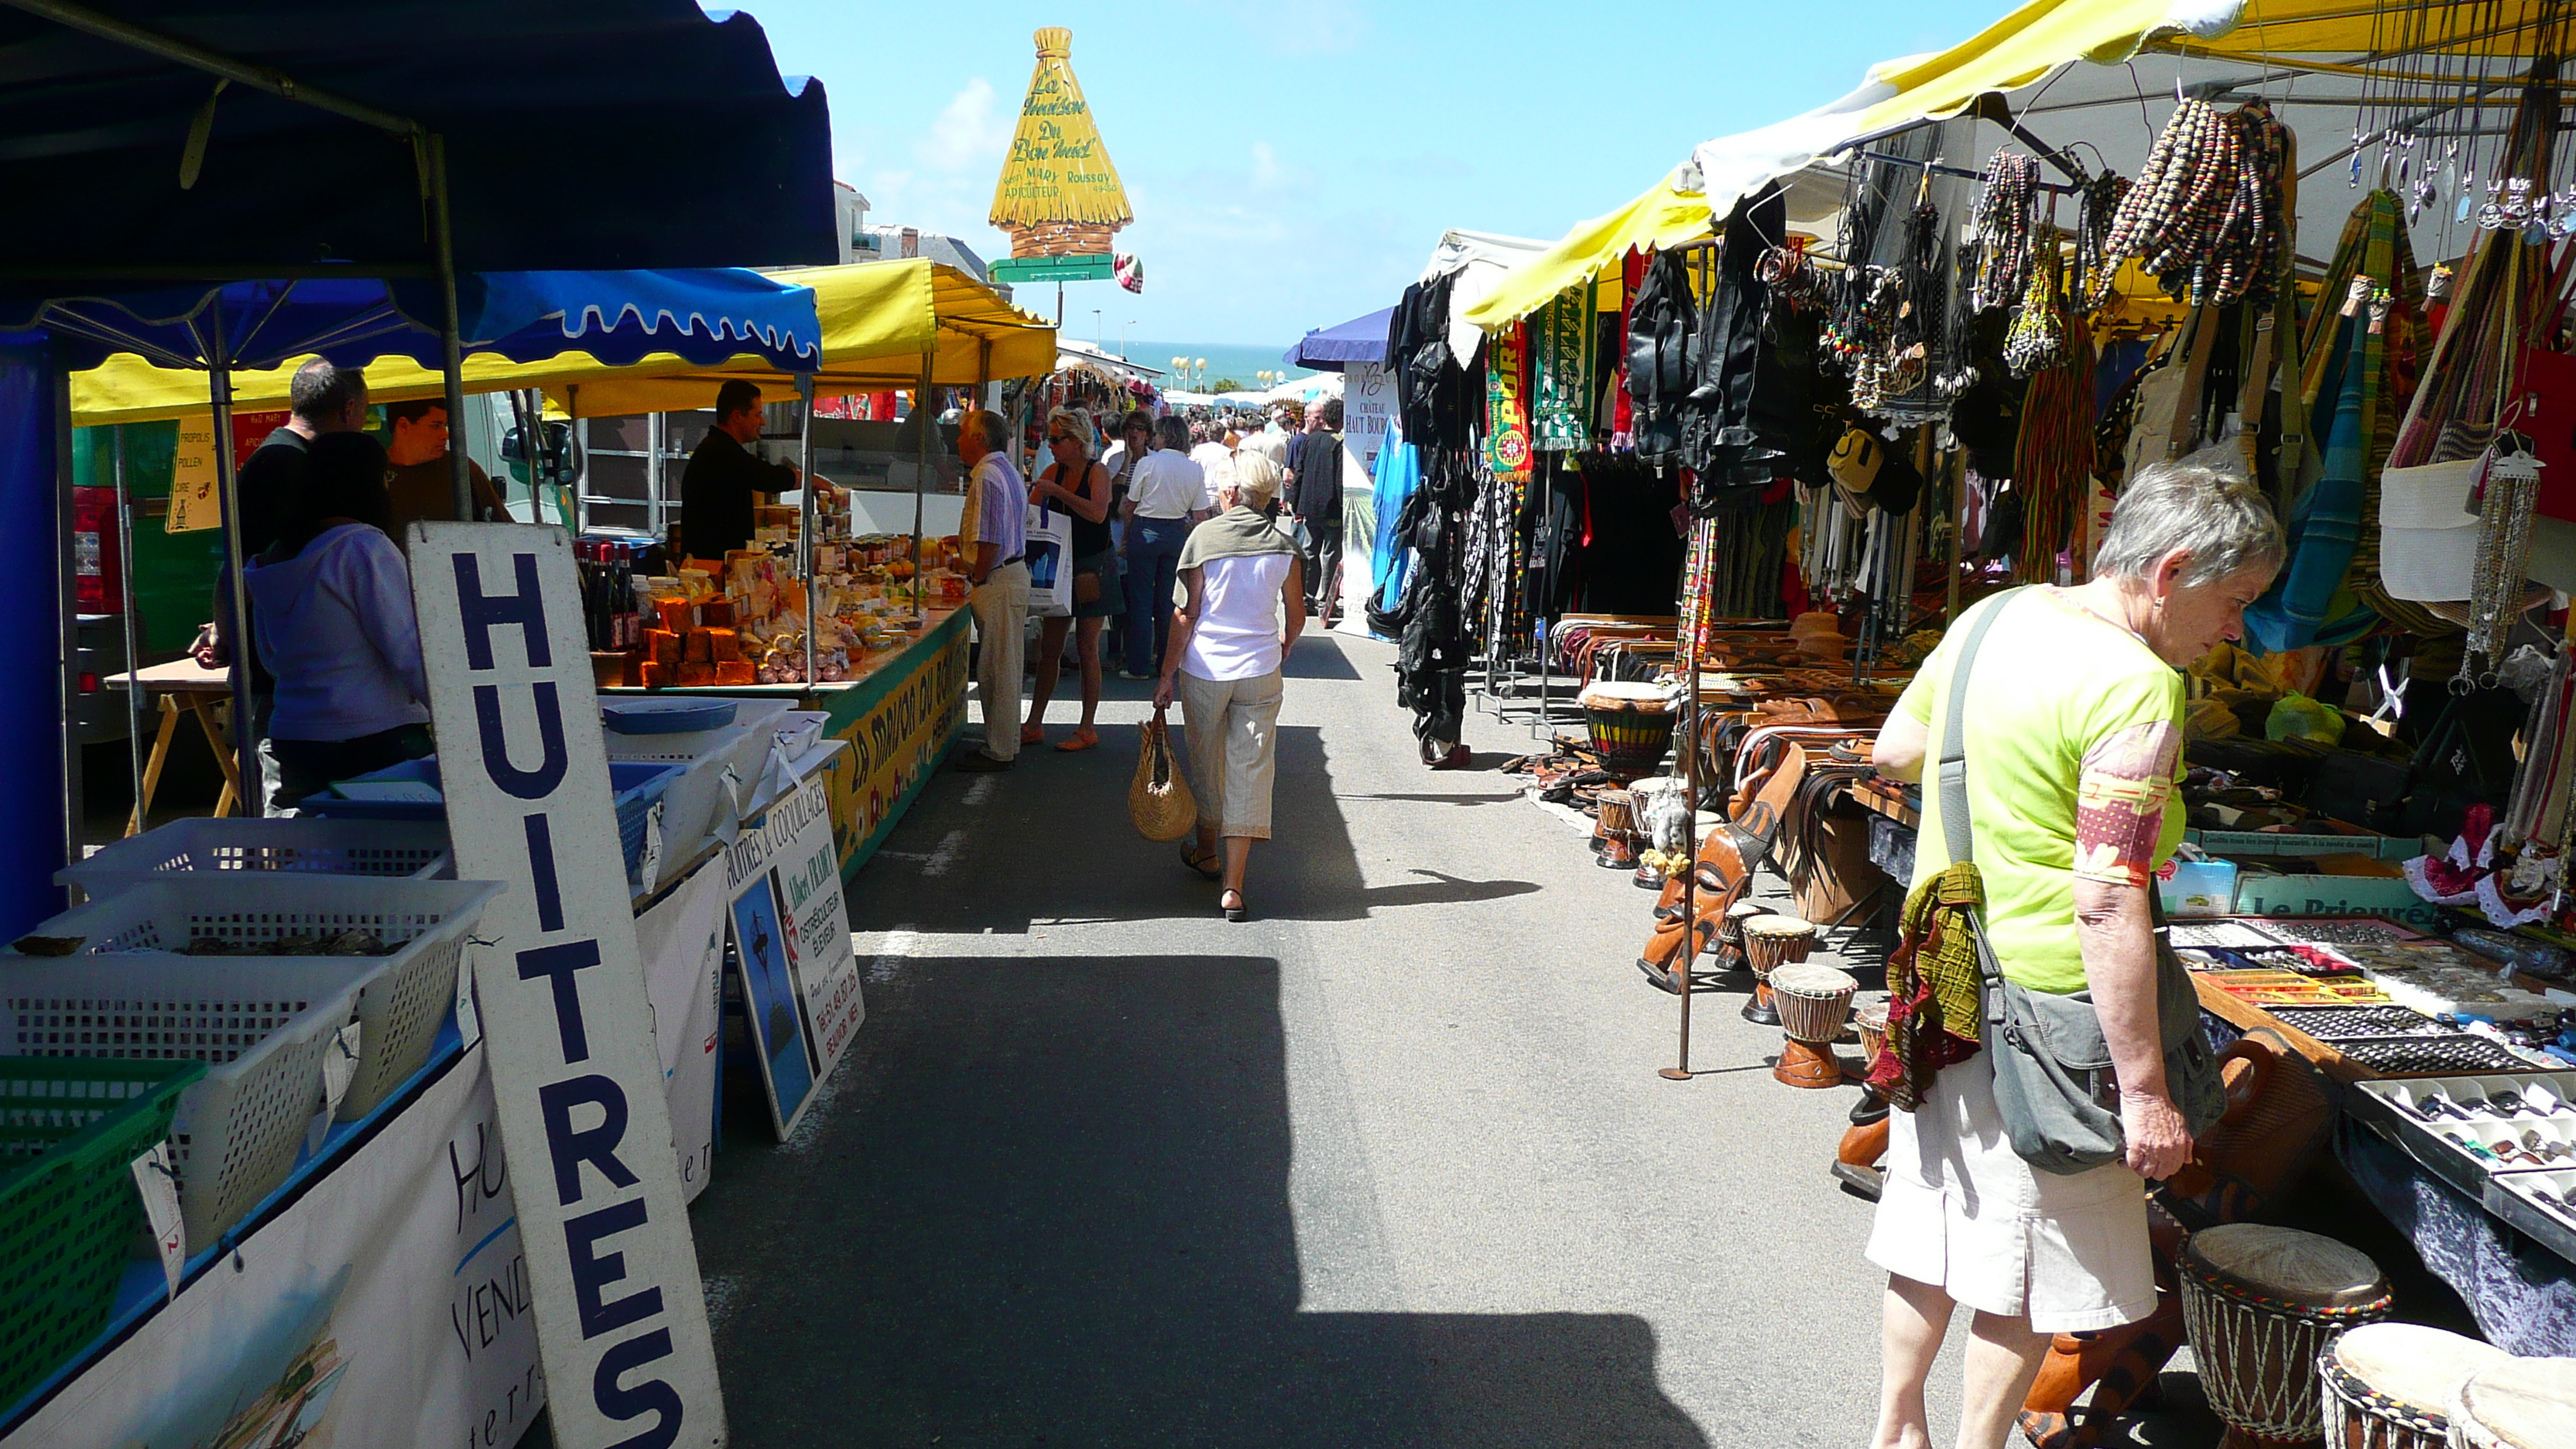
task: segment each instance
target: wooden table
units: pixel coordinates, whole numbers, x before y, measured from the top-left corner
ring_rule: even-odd
[[[194,714],[221,770],[225,782],[213,814],[218,818],[232,814],[244,799],[236,755],[226,723],[229,714],[231,682],[229,670],[203,668],[190,656],[137,671],[106,676],[102,682],[108,687],[142,690],[159,696],[160,722],[146,763],[141,792],[125,834],[130,837],[143,828],[183,712]]]

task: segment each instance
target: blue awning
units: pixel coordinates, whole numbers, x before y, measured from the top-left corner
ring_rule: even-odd
[[[551,272],[482,274],[459,278],[460,338],[465,352],[531,363],[577,349],[616,367],[664,352],[707,366],[750,354],[788,372],[811,371],[819,360],[820,328],[813,291],[738,268],[675,271]],[[353,367],[399,355],[435,370],[441,363],[435,284],[334,278],[246,282],[0,307],[0,326],[42,326],[64,341],[73,370],[94,367],[113,354],[133,354],[163,367],[262,369],[313,354]]]
[[[818,264],[838,261],[827,100],[819,82],[782,79],[760,26],[747,14],[708,15],[686,0],[84,0],[89,10],[413,122],[443,138],[459,272]],[[282,268],[337,264],[425,272],[435,260],[413,142],[379,127],[237,82],[220,91],[210,73],[16,9],[0,7],[0,195],[11,198],[12,224],[0,229],[0,294],[119,292],[165,279],[277,276]],[[200,173],[183,189],[180,172],[199,113],[212,107]]]
[[[1393,306],[1329,328],[1311,331],[1283,357],[1288,366],[1340,372],[1350,362],[1380,364],[1384,363]]]

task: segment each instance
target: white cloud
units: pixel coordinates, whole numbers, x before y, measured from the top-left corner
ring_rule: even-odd
[[[916,159],[931,170],[950,173],[996,170],[1007,151],[1013,132],[1012,118],[1000,111],[993,85],[983,77],[972,78],[954,95],[913,148]]]

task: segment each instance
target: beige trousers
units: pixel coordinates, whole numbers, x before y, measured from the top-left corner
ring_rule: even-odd
[[[986,736],[985,752],[999,760],[1013,760],[1020,749],[1022,706],[1021,684],[1026,648],[1025,624],[1032,590],[1026,564],[1015,562],[995,568],[970,594],[970,604],[982,645],[977,676]]]
[[[1276,756],[1276,722],[1282,698],[1282,675],[1276,670],[1263,676],[1227,681],[1204,680],[1183,669],[1176,674],[1176,692],[1183,709],[1186,754],[1202,823],[1215,820],[1220,837],[1269,839]]]

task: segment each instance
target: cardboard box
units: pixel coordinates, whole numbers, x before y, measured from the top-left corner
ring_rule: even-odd
[[[2169,861],[2158,876],[2158,890],[2166,913],[2173,917],[2210,917],[2234,914],[2240,870],[2234,861]]]

